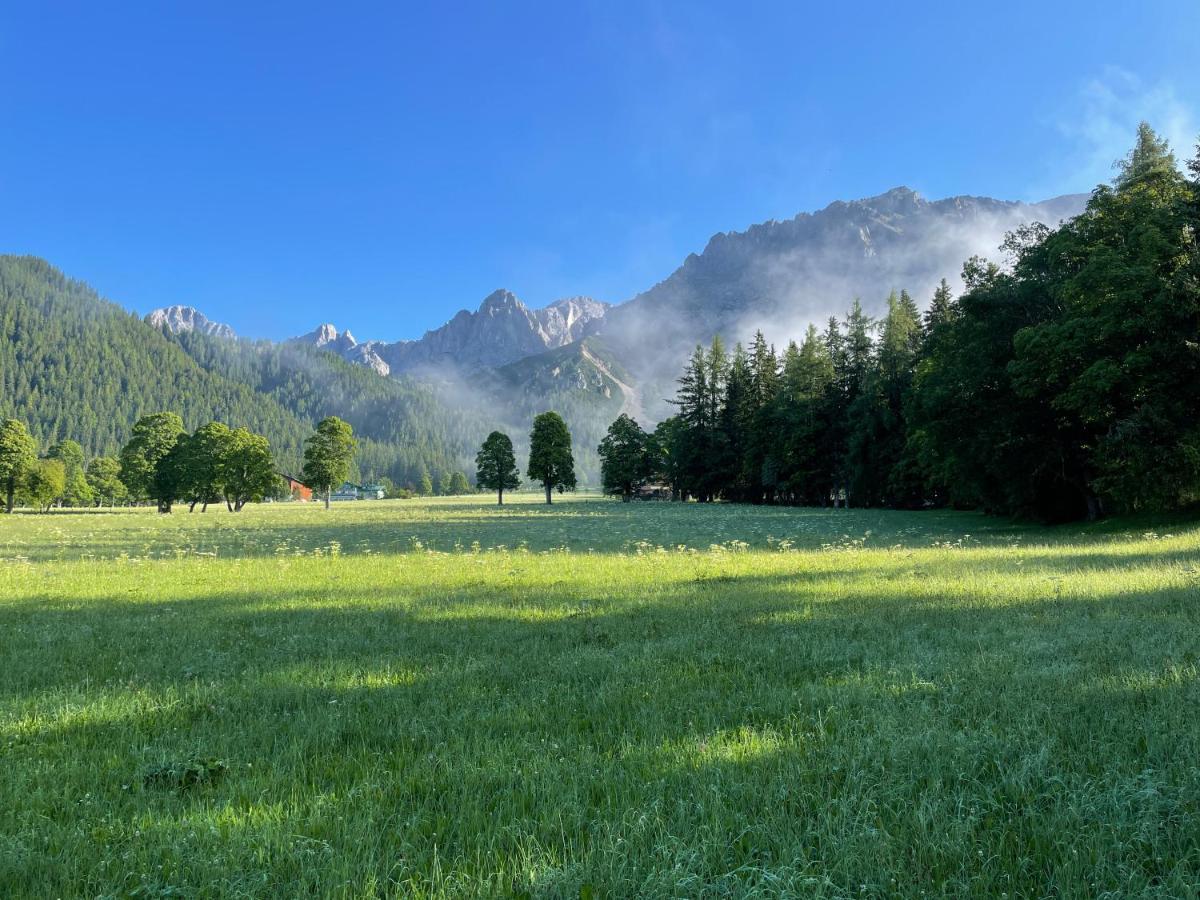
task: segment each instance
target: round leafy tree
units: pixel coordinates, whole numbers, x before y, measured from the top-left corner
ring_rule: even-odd
[[[552,491],[556,489],[560,492],[575,489],[576,483],[570,433],[565,422],[558,413],[552,411],[539,414],[535,419],[530,438],[530,452],[527,475],[543,484],[547,504],[552,503]]]
[[[303,476],[305,484],[315,491],[324,495],[326,510],[330,505],[330,495],[333,487],[341,485],[347,479],[357,443],[353,436],[352,426],[337,417],[332,416],[324,419],[319,423],[314,434],[305,441]]]
[[[511,439],[505,434],[499,431],[493,431],[486,439],[476,457],[476,483],[481,488],[498,491],[498,505],[503,505],[503,491],[516,489],[520,485],[519,472],[517,467]]]
[[[37,445],[22,421],[9,419],[0,424],[0,480],[6,493],[5,507],[7,512],[11,513],[14,507],[16,489],[24,475],[36,463]]]

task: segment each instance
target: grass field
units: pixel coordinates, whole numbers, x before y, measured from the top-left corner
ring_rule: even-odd
[[[0,517],[0,895],[7,896],[898,896],[1198,896],[1200,886],[1200,526],[1182,520],[1039,529],[962,513],[900,513],[569,501],[547,509],[522,498],[501,510],[477,499],[248,508],[243,514],[128,511]]]

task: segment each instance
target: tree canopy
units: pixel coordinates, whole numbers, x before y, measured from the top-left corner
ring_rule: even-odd
[[[352,427],[346,422],[335,416],[328,416],[318,424],[315,431],[305,442],[303,476],[305,483],[315,491],[324,495],[326,508],[329,508],[332,488],[342,485],[349,475],[351,462],[357,446]]]
[[[536,416],[530,436],[530,451],[527,472],[528,477],[543,483],[547,504],[552,503],[552,491],[562,492],[575,489],[576,483],[570,433],[566,424],[558,413],[549,410]]]
[[[497,504],[502,506],[504,490],[516,490],[521,485],[512,442],[508,435],[499,431],[493,431],[488,435],[476,457],[476,483],[480,488],[497,491]]]
[[[33,466],[37,458],[37,444],[28,431],[24,423],[15,419],[9,419],[0,424],[0,479],[5,491],[5,511],[11,513],[14,507],[16,490],[25,473]]]
[[[621,414],[610,426],[597,451],[601,461],[602,486],[605,493],[621,496],[628,503],[635,491],[654,474],[656,467],[653,451],[653,440],[636,421],[626,414]]]
[[[157,501],[160,512],[170,512],[172,504],[177,497],[181,476],[177,446],[186,434],[181,417],[174,412],[163,412],[144,416],[134,425],[132,437],[120,452],[121,480],[133,496]]]
[[[1172,509],[1200,499],[1200,158],[1188,163],[1191,180],[1181,173],[1166,143],[1144,124],[1113,185],[1096,189],[1084,213],[1054,230],[1036,223],[1015,230],[1006,240],[1007,267],[974,257],[962,267],[963,294],[955,299],[945,279],[937,286],[924,316],[904,290],[889,296],[885,317],[873,322],[856,299],[843,320],[832,319],[822,333],[811,325],[800,344],[789,344],[779,362],[757,334],[748,352],[736,345],[731,355],[717,338],[708,349],[697,347],[678,383],[678,415],[658,426],[658,476],[695,498],[867,506],[913,507],[945,503],[1053,521],[1099,515],[1106,510]]]

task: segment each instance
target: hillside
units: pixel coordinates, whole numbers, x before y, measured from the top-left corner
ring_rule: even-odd
[[[42,447],[62,438],[78,439],[88,454],[115,454],[139,416],[163,410],[179,411],[189,429],[214,419],[244,426],[267,435],[282,468],[299,468],[303,440],[322,416],[335,413],[350,421],[364,441],[358,460],[362,476],[386,475],[404,483],[423,465],[434,470],[465,465],[467,446],[477,438],[468,425],[441,405],[428,387],[383,378],[322,352],[212,337],[196,329],[172,334],[168,327],[155,328],[38,258],[0,256],[0,416],[24,419]]]
[[[571,430],[575,457],[581,483],[598,482],[599,464],[596,449],[609,424],[624,411],[637,413],[638,398],[627,382],[632,379],[602,340],[586,338],[497,368],[476,373],[466,381],[473,395],[487,398],[486,406],[513,438],[522,466],[528,447],[527,436],[533,417],[544,410],[555,410],[561,414]]]

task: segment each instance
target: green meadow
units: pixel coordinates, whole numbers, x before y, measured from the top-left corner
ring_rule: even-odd
[[[248,508],[242,513],[128,510],[0,518],[0,895],[7,897],[296,897],[300,896],[513,897],[1193,897],[1200,891],[1200,523],[1182,518],[1040,528],[966,513],[825,510],[565,499],[548,508],[522,495],[501,509],[484,498]]]

